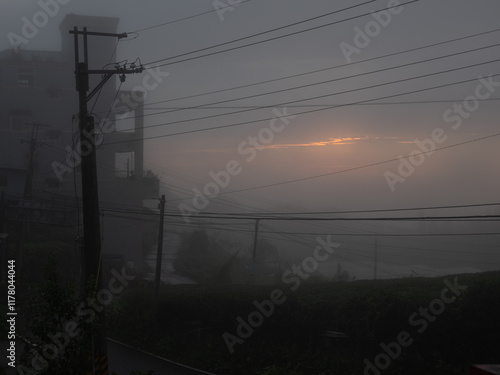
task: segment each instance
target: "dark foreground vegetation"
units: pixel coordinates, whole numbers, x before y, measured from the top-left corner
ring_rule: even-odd
[[[108,336],[158,355],[217,374],[285,375],[368,374],[466,374],[471,363],[499,363],[500,323],[500,271],[479,274],[459,275],[440,278],[420,278],[342,283],[303,284],[293,292],[288,284],[271,287],[236,286],[171,286],[163,288],[157,303],[149,290],[139,288],[128,291],[108,308]]]
[[[201,285],[165,286],[156,301],[151,284],[140,286],[140,281],[131,282],[107,307],[107,324],[108,336],[157,355],[220,375],[247,374],[255,375],[398,374],[467,374],[471,363],[500,363],[500,272],[451,276],[440,278],[412,278],[393,280],[340,282],[349,278],[334,278],[338,282],[328,282],[311,276],[312,282],[278,284],[274,286],[230,285],[224,282],[248,279],[246,271],[235,266],[228,278],[221,264],[229,264],[227,256],[221,258],[223,262],[201,257],[194,249],[217,248],[199,232],[185,241],[187,249],[177,265],[187,273],[191,268],[199,269],[199,264],[189,261],[193,258],[206,265],[206,277],[196,279]],[[78,269],[73,232],[45,229],[39,231],[33,230],[25,244],[23,272],[19,267],[16,281],[19,312],[19,334],[41,348],[53,341],[47,336],[61,331],[61,321],[75,319],[75,310],[81,303],[75,278]],[[71,340],[60,355],[48,363],[48,368],[36,374],[88,374],[80,364],[89,358],[82,349],[82,340]],[[16,239],[13,234],[8,250],[9,256],[15,252]],[[30,348],[19,347],[20,363],[31,363],[21,359]],[[7,336],[5,321],[0,326],[3,338]],[[59,267],[46,263],[47,259],[57,260]],[[89,331],[98,326],[98,321],[92,321]],[[217,268],[219,277],[210,277]],[[240,272],[239,279],[232,274]],[[5,316],[7,307],[2,307]],[[150,369],[141,369],[145,374]]]

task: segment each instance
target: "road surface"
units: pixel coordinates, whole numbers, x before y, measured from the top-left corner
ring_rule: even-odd
[[[110,374],[114,371],[119,375],[128,375],[134,370],[141,370],[145,371],[154,370],[156,375],[215,375],[203,371],[194,369],[153,355],[145,352],[139,351],[127,345],[122,344],[114,340],[108,339],[108,347],[109,369]]]

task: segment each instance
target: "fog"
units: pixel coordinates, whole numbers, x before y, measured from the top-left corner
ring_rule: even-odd
[[[108,90],[144,90],[144,167],[160,177],[159,193],[167,196],[166,234],[200,229],[230,237],[238,245],[227,250],[229,255],[241,249],[240,257],[250,259],[255,219],[261,219],[260,237],[273,242],[282,258],[291,263],[309,255],[316,237],[330,235],[341,245],[334,256],[319,271],[330,278],[339,263],[359,278],[373,278],[375,240],[378,244],[379,277],[428,276],[457,271],[472,272],[499,269],[495,252],[500,243],[496,221],[487,221],[481,216],[500,214],[499,206],[463,206],[496,203],[500,186],[498,140],[498,63],[498,32],[488,32],[497,28],[500,6],[497,1],[418,1],[391,10],[390,16],[376,25],[370,12],[387,8],[387,1],[377,1],[303,23],[298,22],[354,5],[350,2],[278,0],[270,1],[254,0],[216,11],[212,2],[186,1],[73,1],[53,7],[44,25],[18,45],[22,54],[31,51],[57,51],[61,49],[60,23],[68,14],[118,18],[118,32],[128,32],[128,36],[98,59],[111,62],[135,61],[150,69],[140,74],[128,76],[122,85],[117,78],[108,83]],[[2,13],[0,51],[12,51],[12,34],[22,36],[26,18],[32,22],[42,5],[27,1],[1,0]],[[113,103],[113,93],[99,99],[97,109],[105,114]],[[426,218],[410,222],[369,220],[400,217]],[[237,222],[216,217],[230,213],[248,217]],[[184,218],[182,205],[193,208],[190,226]],[[203,190],[215,181],[213,175],[221,179],[215,190]],[[76,114],[76,92],[68,93]],[[198,204],[195,190],[202,193],[206,202]],[[148,71],[161,81],[143,80]],[[372,26],[371,37],[357,35]],[[5,113],[22,106],[18,102],[14,108],[1,107]],[[406,208],[423,208],[410,211],[382,211]],[[266,31],[295,23],[296,25],[267,33]],[[381,210],[380,212],[341,213],[337,212]],[[433,47],[398,53],[442,42]],[[363,221],[342,221],[341,218],[367,219]],[[117,119],[117,129],[128,121]],[[428,217],[448,217],[434,222]]]
[[[7,354],[0,363],[1,373],[46,374],[276,374],[405,373],[463,373],[475,363],[496,363],[499,351],[490,342],[498,341],[500,216],[499,131],[500,49],[499,0],[336,0],[147,0],[0,0],[0,263],[0,285],[5,297],[2,348]]]

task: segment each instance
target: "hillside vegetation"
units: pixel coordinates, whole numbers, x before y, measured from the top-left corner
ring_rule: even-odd
[[[111,337],[164,357],[220,375],[229,374],[308,374],[464,374],[471,363],[500,363],[498,348],[500,338],[500,271],[478,274],[456,275],[438,278],[414,278],[391,280],[304,284],[292,290],[291,285],[277,285],[273,287],[235,286],[171,286],[163,288],[157,302],[149,291],[142,289],[129,290],[120,300],[114,302],[108,309],[108,329]]]

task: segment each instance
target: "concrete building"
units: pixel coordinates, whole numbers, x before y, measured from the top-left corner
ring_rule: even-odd
[[[0,52],[0,190],[5,192],[8,199],[21,205],[36,204],[40,207],[61,207],[74,208],[80,196],[81,182],[78,130],[78,95],[75,87],[74,36],[69,33],[75,26],[93,31],[117,33],[119,19],[104,17],[92,17],[70,14],[65,17],[60,26],[61,51],[5,50]],[[137,274],[143,273],[143,251],[150,238],[154,238],[158,227],[157,218],[145,223],[137,221],[137,213],[145,209],[143,201],[159,195],[159,179],[143,169],[143,137],[142,100],[136,100],[127,117],[135,117],[128,129],[121,127],[114,119],[124,113],[115,113],[109,108],[119,108],[112,105],[118,96],[115,75],[89,103],[89,110],[94,115],[97,126],[104,129],[103,140],[97,151],[100,207],[103,212],[104,230],[103,252],[105,256],[116,259],[122,259],[124,264]],[[109,37],[89,37],[89,69],[113,69],[116,39]],[[89,88],[94,88],[101,80],[100,75],[92,75]]]

